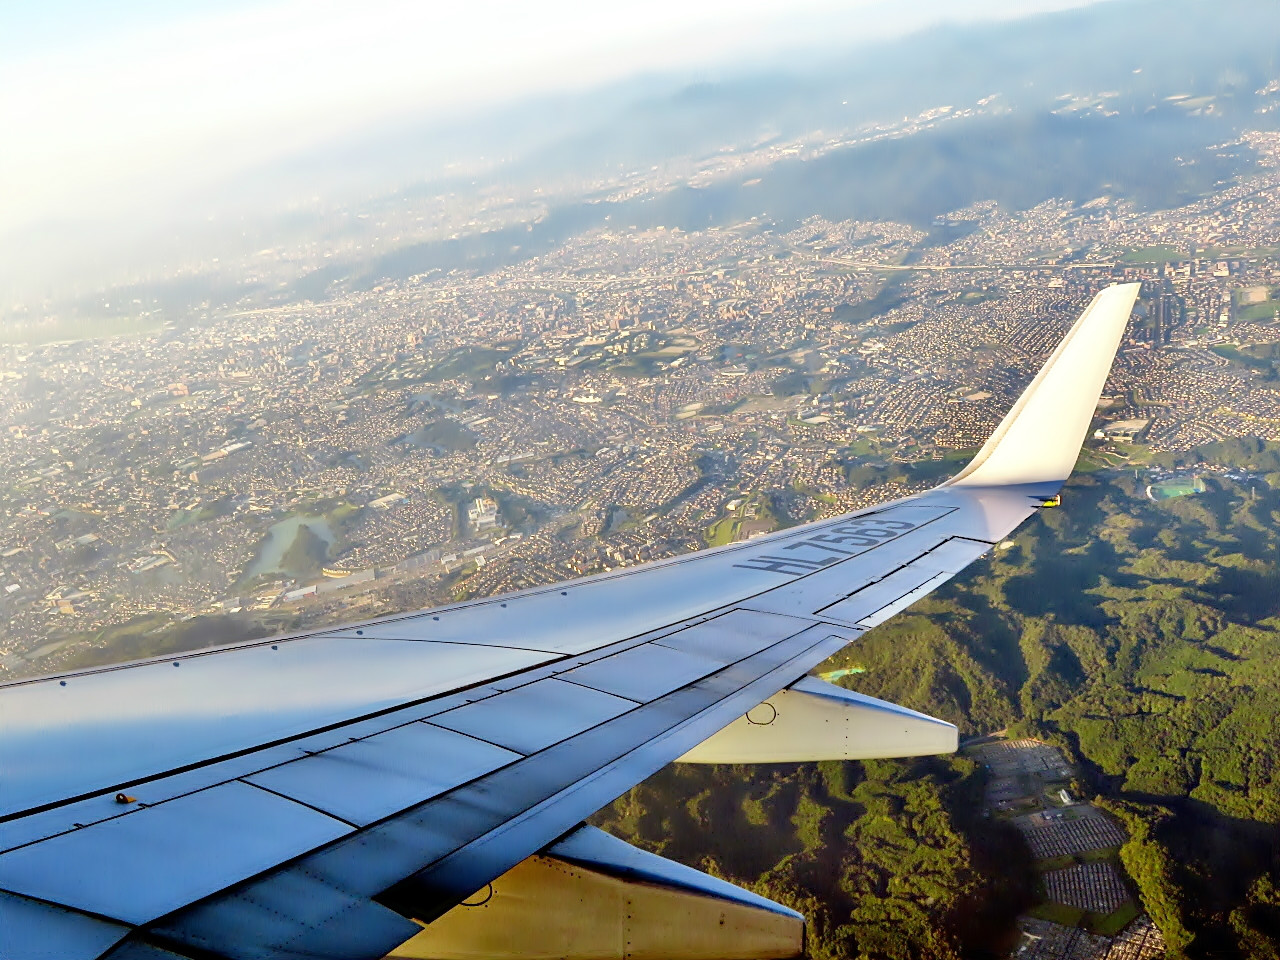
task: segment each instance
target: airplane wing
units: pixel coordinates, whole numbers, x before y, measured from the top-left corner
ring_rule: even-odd
[[[787,956],[799,953],[798,914],[579,825],[594,812],[671,761],[750,762],[923,754],[955,750],[954,726],[808,678],[809,669],[964,569],[1056,494],[1073,467],[1139,288],[1130,283],[1099,293],[971,464],[951,481],[920,495],[726,547],[525,592],[316,632],[0,686],[0,959],[151,960],[278,957]],[[678,944],[660,941],[679,916]]]

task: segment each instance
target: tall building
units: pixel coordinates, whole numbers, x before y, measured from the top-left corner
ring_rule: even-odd
[[[498,505],[493,499],[486,497],[477,497],[469,506],[467,512],[468,520],[472,530],[476,532],[482,531],[496,526],[498,521]]]

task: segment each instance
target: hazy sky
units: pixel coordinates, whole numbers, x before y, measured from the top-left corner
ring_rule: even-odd
[[[595,0],[449,0],[360,0],[219,0],[215,2],[44,0],[0,13],[0,183],[0,237],[31,224],[109,215],[137,199],[193,188],[276,158],[413,111],[419,118],[540,92],[586,86],[643,71],[695,67],[820,42],[846,42],[921,26],[944,18],[1001,17],[1081,5],[1091,0],[931,0],[905,4],[871,0],[654,0],[626,5]]]

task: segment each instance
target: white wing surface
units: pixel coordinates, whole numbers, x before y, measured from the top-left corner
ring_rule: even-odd
[[[472,894],[575,828],[584,818],[669,762],[686,755],[749,711],[801,680],[818,663],[944,582],[992,547],[1061,487],[1074,463],[1139,287],[1133,283],[1100,292],[970,466],[952,481],[921,495],[727,547],[551,587],[310,634],[0,686],[0,958],[381,957]],[[910,723],[910,712],[861,697],[848,716]],[[835,694],[814,711],[842,708]]]

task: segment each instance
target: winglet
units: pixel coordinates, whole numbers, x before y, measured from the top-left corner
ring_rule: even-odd
[[[1075,465],[1140,287],[1140,282],[1110,286],[1098,293],[969,465],[946,484],[957,486],[983,486],[1033,485],[1046,496],[1056,493]]]

